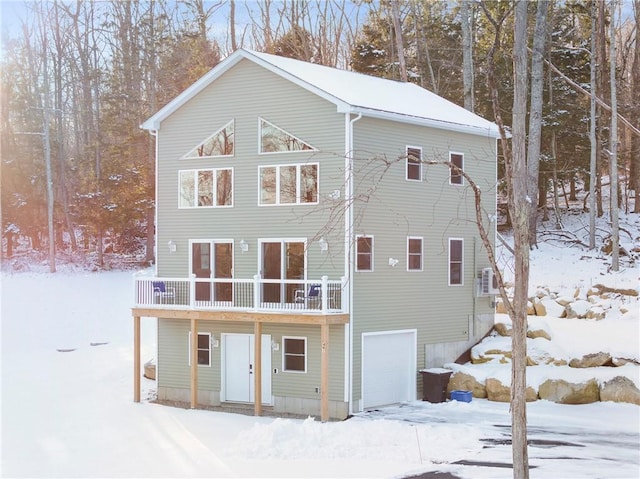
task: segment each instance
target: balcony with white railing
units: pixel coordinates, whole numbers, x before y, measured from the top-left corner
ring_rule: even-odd
[[[313,280],[283,280],[263,279],[256,275],[252,279],[220,278],[198,278],[194,276],[187,278],[154,277],[135,275],[135,308],[156,309],[171,309],[180,310],[258,312],[293,314],[344,314],[346,310],[347,287],[345,279],[329,280],[327,276]]]

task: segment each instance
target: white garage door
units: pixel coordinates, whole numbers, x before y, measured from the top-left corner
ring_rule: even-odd
[[[406,331],[407,330],[378,333],[363,333],[362,352],[362,386],[363,408],[369,408],[415,400],[416,392],[416,330]]]

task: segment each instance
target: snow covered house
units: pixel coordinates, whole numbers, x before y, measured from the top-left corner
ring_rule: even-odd
[[[419,369],[453,361],[487,330],[493,319],[492,297],[479,290],[481,271],[489,265],[476,230],[474,195],[462,174],[428,161],[451,161],[469,174],[482,189],[486,228],[494,235],[497,129],[496,125],[414,84],[397,82],[257,52],[239,49],[141,125],[155,137],[157,157],[157,264],[155,277],[137,277],[135,284],[135,400],[140,400],[140,317],[158,317],[157,390],[159,399],[190,401],[191,405],[250,404],[259,415],[266,407],[276,413],[299,413],[339,419],[368,408],[420,398]]]

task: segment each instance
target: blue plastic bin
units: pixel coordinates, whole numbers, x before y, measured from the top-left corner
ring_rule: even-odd
[[[451,400],[454,400],[462,402],[467,402],[467,403],[472,401],[472,393],[471,391],[459,390],[455,390],[451,391],[450,396]]]

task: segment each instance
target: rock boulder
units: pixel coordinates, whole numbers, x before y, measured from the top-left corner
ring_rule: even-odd
[[[612,379],[604,383],[600,388],[600,400],[605,401],[622,402],[640,405],[640,391],[633,382],[629,378],[622,376],[617,376]]]
[[[501,402],[510,402],[511,398],[511,388],[502,384],[500,380],[493,378],[487,378],[485,386],[486,388],[487,397],[490,401]],[[526,389],[526,401],[529,402],[536,401],[538,396],[536,392],[532,387],[528,386]]]
[[[597,367],[602,366],[611,362],[611,358],[610,353],[600,352],[598,353],[593,353],[585,355],[581,359],[575,358],[570,360],[569,365],[570,367],[579,368],[586,368]]]
[[[596,402],[600,400],[600,392],[597,381],[594,378],[586,382],[577,384],[561,379],[549,379],[542,383],[539,388],[538,394],[541,399],[563,404],[586,404]]]
[[[485,385],[481,383],[473,376],[460,371],[458,371],[452,375],[449,381],[447,389],[447,398],[452,390],[464,390],[472,392],[473,397],[478,398],[486,398],[487,396]]]

